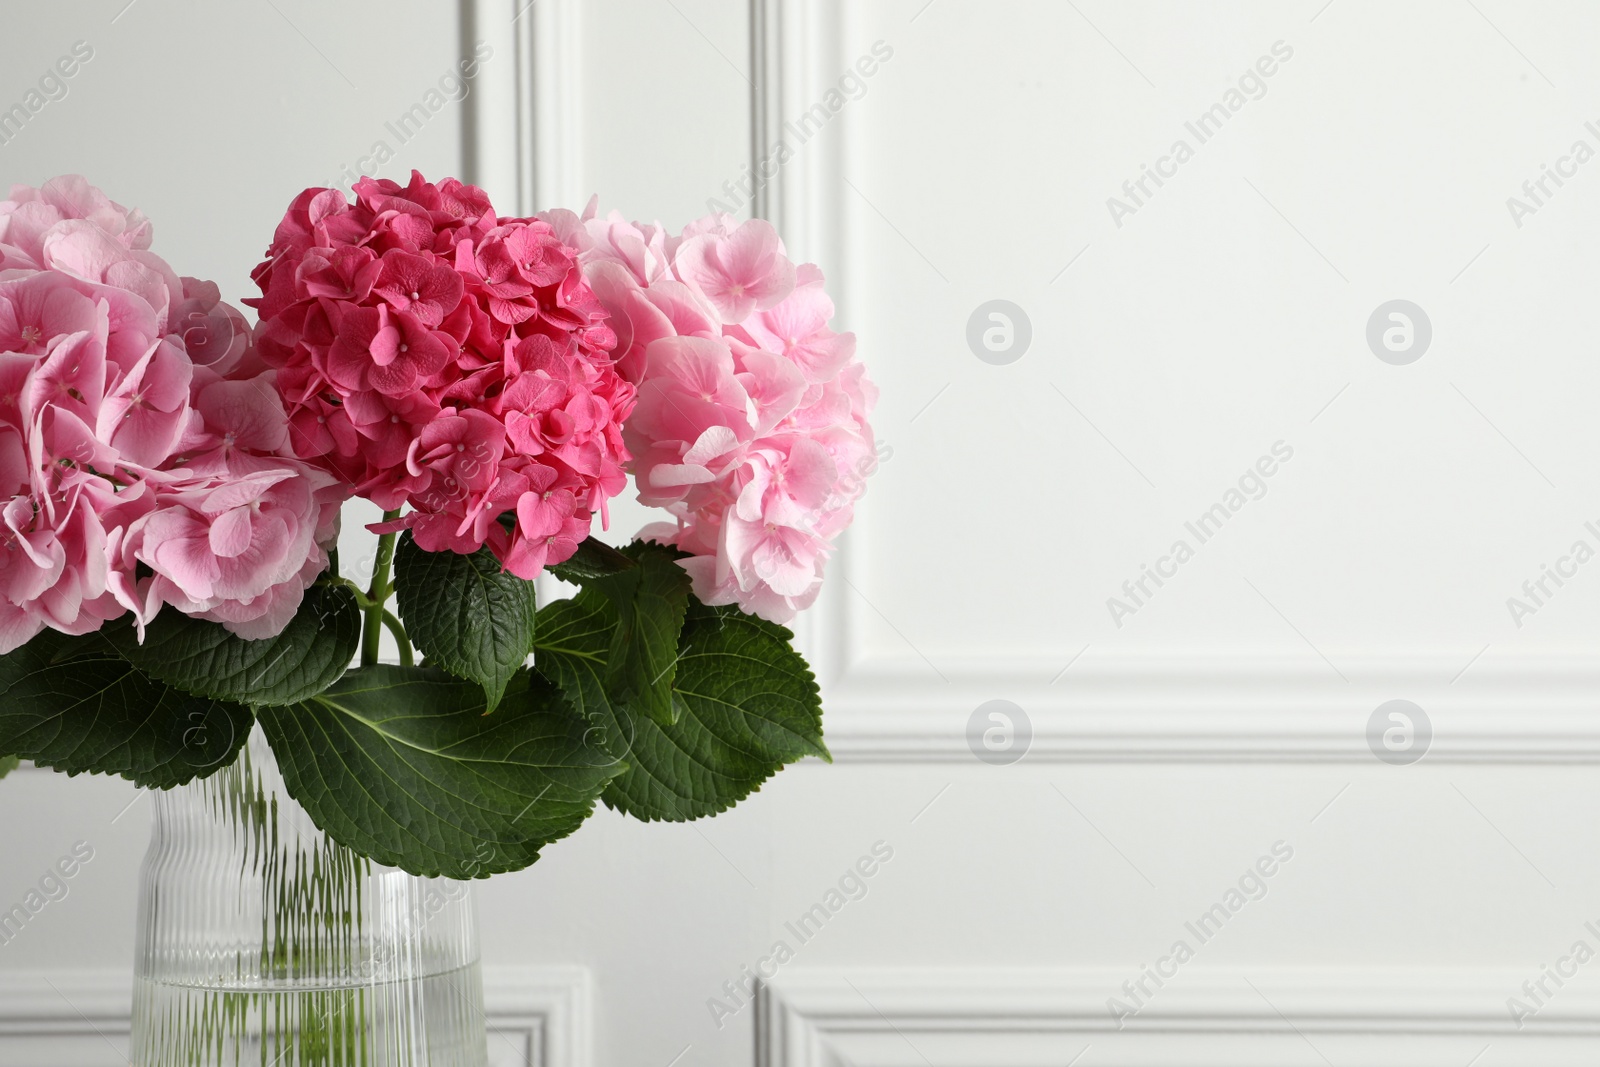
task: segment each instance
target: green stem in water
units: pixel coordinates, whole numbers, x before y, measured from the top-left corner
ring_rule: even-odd
[[[363,609],[365,613],[361,658],[361,666],[372,666],[378,662],[381,634],[387,612],[382,608],[391,593],[390,576],[397,534],[390,533],[380,535],[370,586],[366,595],[369,605]],[[402,648],[402,660],[409,658],[409,646],[402,627],[395,621],[393,630]],[[387,523],[399,518],[400,512],[396,510],[384,512],[383,521]]]

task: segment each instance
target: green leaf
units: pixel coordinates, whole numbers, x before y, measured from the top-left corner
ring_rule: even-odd
[[[592,580],[605,578],[631,569],[637,564],[628,555],[591,536],[580,543],[574,555],[565,561],[547,568],[556,578],[575,584],[583,584]]]
[[[260,718],[290,792],[325,833],[361,854],[418,875],[471,878],[520,869],[536,861],[541,846],[570,834],[590,814],[607,781],[625,769],[623,764],[587,743],[587,727],[549,683],[527,671],[519,671],[508,686],[499,713],[488,716],[481,687],[438,670],[380,665],[354,670],[324,693],[292,707],[263,709]]]
[[[161,612],[148,624],[142,644],[131,626],[110,626],[103,632],[125,658],[146,675],[193,694],[257,706],[288,705],[320,693],[344,674],[360,644],[362,619],[353,593],[347,586],[314,584],[307,590],[298,611],[279,635],[258,641],[238,637],[218,623],[192,618],[170,609]]]
[[[679,639],[689,601],[691,582],[687,573],[677,563],[676,550],[646,542],[635,542],[621,551],[638,565],[628,570],[588,583],[609,598],[617,611],[618,624],[612,632],[607,664],[606,682],[613,701],[622,703],[666,726],[677,720],[678,710],[671,693],[678,662]]]
[[[143,786],[163,789],[205,777],[230,764],[249,736],[253,716],[245,706],[186,693],[141,674],[97,634],[74,638],[48,630],[0,660],[0,750],[73,775],[84,772],[119,775]]]
[[[0,756],[0,779],[4,778],[18,767],[20,762],[19,758],[15,756]]]
[[[630,766],[607,786],[603,799],[610,806],[644,820],[683,821],[716,814],[742,800],[785,765],[808,755],[831,759],[822,740],[820,696],[811,671],[790,643],[792,635],[784,628],[730,608],[711,608],[693,601],[682,632],[673,698],[681,713],[675,723],[665,726],[609,698],[604,676],[613,632],[618,623],[616,608],[598,590],[584,590],[576,599],[554,603],[541,610],[535,667],[553,681],[595,729],[594,740]]]
[[[399,612],[412,641],[431,663],[482,687],[489,711],[495,710],[512,676],[523,666],[532,648],[537,607],[534,584],[506,571],[487,547],[467,556],[450,551],[428,552],[419,548],[408,532],[399,540],[395,560],[395,580]]]

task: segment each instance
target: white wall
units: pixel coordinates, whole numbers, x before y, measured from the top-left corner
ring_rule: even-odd
[[[1170,4],[1027,0],[540,0],[513,24],[520,3],[481,0],[464,24],[497,49],[468,107],[448,106],[382,173],[478,171],[496,198],[603,204],[678,226],[744,173],[754,122],[767,145],[880,39],[894,54],[761,192],[794,249],[821,261],[884,395],[876,426],[892,449],[805,637],[825,679],[837,764],[792,767],[735,812],[692,826],[645,826],[604,812],[530,870],[481,887],[485,958],[493,965],[584,965],[592,979],[595,1064],[742,1064],[756,1054],[754,1007],[717,1027],[706,1003],[783,938],[797,951],[779,973],[761,1041],[766,1062],[945,1063],[1418,1063],[1498,1065],[1593,1061],[1599,965],[1580,969],[1518,1033],[1505,1004],[1581,939],[1600,951],[1600,865],[1587,841],[1600,798],[1590,650],[1600,632],[1600,570],[1585,566],[1518,628],[1505,603],[1597,521],[1593,286],[1600,164],[1586,165],[1518,227],[1505,202],[1589,133],[1599,13],[1577,2]],[[79,38],[97,57],[0,156],[0,182],[77,170],[154,217],[162,253],[237,297],[288,196],[360,157],[457,57],[463,22],[449,5],[213,5],[117,3],[34,8],[10,24],[2,104]],[[64,900],[0,950],[0,975],[18,989],[51,969],[127,969],[146,808],[125,785],[29,772],[0,783],[0,905],[14,900],[76,839],[97,851]],[[1295,457],[1120,628],[1105,605],[1280,438]],[[1176,140],[1280,39],[1294,55],[1119,228],[1105,202]],[[1368,716],[1395,697],[1425,707],[1436,735],[1421,763],[1389,766],[1367,748]],[[1372,310],[1394,297],[1422,305],[1434,327],[1430,350],[1406,367],[1380,362],[1364,339]],[[1011,766],[985,765],[967,748],[968,717],[988,699],[1013,700],[1032,721],[1031,751]],[[965,340],[972,311],[998,297],[1025,309],[1034,340],[1014,364],[983,363]],[[1112,1029],[1104,1001],[1182,938],[1198,950],[1125,1032]],[[804,946],[785,929],[880,840],[894,857]],[[1280,840],[1294,855],[1203,947],[1185,929]],[[466,115],[476,114],[473,159],[460,149]]]

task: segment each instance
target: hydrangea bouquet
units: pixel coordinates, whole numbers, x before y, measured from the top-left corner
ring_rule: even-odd
[[[713,215],[676,234],[588,211],[501,218],[479,188],[413,175],[408,185],[366,178],[354,190],[308,189],[293,200],[258,268],[255,327],[209,283],[180,276],[151,249],[151,224],[75,176],[11,190],[0,211],[0,771],[19,757],[69,773],[107,773],[164,790],[229,766],[259,723],[293,796],[327,835],[365,857],[421,875],[471,878],[525,867],[604,803],[645,820],[686,820],[714,814],[741,800],[788,762],[826,754],[817,686],[783,625],[817,597],[830,544],[848,523],[875,454],[868,419],[875,395],[812,265],[794,265],[769,224]],[[358,496],[384,510],[370,576],[342,577],[335,549],[342,504]],[[640,500],[666,513],[620,549],[590,535],[632,474]],[[575,597],[538,605],[532,580],[545,571],[580,588]],[[378,662],[384,631],[396,638],[399,662]]]

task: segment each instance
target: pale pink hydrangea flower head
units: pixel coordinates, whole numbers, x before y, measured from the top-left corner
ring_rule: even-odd
[[[855,337],[829,329],[834,310],[815,264],[793,264],[771,224],[714,213],[675,234],[618,216],[599,217],[593,201],[582,215],[560,210],[541,216],[580,253],[579,262],[617,333],[617,367],[637,388],[637,406],[623,429],[641,502],[666,509],[676,521],[650,525],[642,535],[680,548],[697,597],[709,604],[734,604],[772,621],[787,622],[817,598],[832,543],[848,525],[878,457],[869,419],[877,394],[855,354]]]
[[[268,637],[282,630],[297,609],[307,587],[327,566],[343,496],[334,479],[296,458],[288,443],[288,418],[267,368],[254,355],[245,318],[210,283],[179,276],[150,249],[152,228],[142,215],[119,206],[78,176],[55,178],[38,189],[18,185],[0,205],[0,653],[16,648],[47,627],[79,635],[129,613],[140,630],[164,607],[221,623],[246,638]]]

